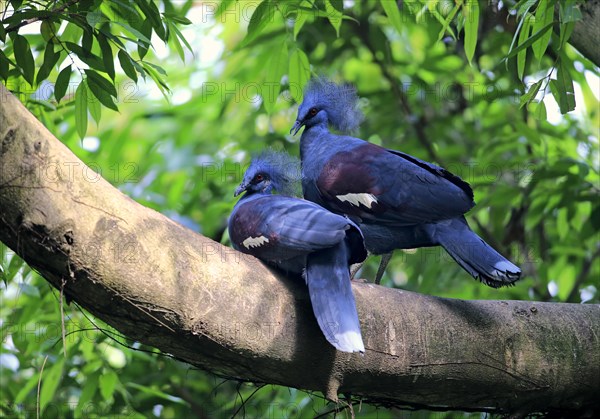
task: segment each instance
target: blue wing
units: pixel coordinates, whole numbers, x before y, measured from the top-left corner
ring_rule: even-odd
[[[321,203],[332,211],[358,217],[367,224],[372,219],[381,224],[404,226],[433,222],[460,216],[473,207],[473,193],[469,185],[460,178],[441,168],[403,153],[387,149],[350,137],[340,137],[338,142],[351,146],[345,150],[338,151],[329,158],[312,185],[305,184],[305,198]]]
[[[241,199],[236,206],[230,218],[229,225],[230,237],[235,248],[245,253],[251,254],[267,261],[276,261],[287,260],[319,250],[332,247],[346,238],[348,230],[352,229],[359,230],[347,218],[332,213],[313,203],[300,199],[275,195],[255,195],[250,197]]]

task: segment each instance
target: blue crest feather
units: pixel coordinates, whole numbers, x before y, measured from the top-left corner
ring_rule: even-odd
[[[364,115],[359,108],[358,103],[358,98],[355,88],[348,84],[343,84],[339,85],[323,77],[311,79],[305,88],[303,103],[318,105],[320,108],[325,109],[329,118],[329,122],[335,129],[344,133],[348,133],[357,129],[364,119]]]
[[[289,196],[301,196],[301,173],[300,160],[284,151],[280,151],[269,148],[253,156],[251,163],[246,172],[245,177],[250,179],[260,171],[267,173],[270,177],[274,188],[279,194]]]

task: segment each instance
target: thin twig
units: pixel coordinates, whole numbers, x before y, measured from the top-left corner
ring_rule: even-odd
[[[353,408],[352,400],[352,396],[350,395],[348,395],[346,399],[347,400],[348,410],[349,410],[351,419],[355,419],[354,406]]]
[[[235,411],[231,417],[233,419],[239,412],[243,407],[245,412],[245,406],[256,393],[263,388],[264,388],[264,385],[261,385],[254,390],[246,400],[244,400],[242,394],[241,396],[240,388],[242,383],[241,381],[237,387],[237,392],[242,402],[239,408]]]
[[[65,325],[64,308],[64,288],[66,284],[66,282],[63,277],[61,281],[60,298],[60,303],[61,325],[61,330],[63,345],[63,351],[65,359],[67,358],[66,343]]]
[[[47,16],[42,17],[35,17],[28,19],[22,21],[12,26],[8,27],[5,31],[7,33],[11,32],[16,31],[22,27],[38,21],[43,20],[47,18]],[[70,0],[61,6],[49,11],[50,13],[55,14],[59,14],[69,7],[77,3],[80,0]]]
[[[45,365],[48,358],[47,354],[42,364],[38,381],[37,390],[37,404],[36,415],[37,419],[39,419],[41,415],[40,414],[40,407],[41,409],[40,402],[40,396],[41,384],[42,376]]]

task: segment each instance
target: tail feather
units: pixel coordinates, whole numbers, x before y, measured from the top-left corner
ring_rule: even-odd
[[[337,349],[343,352],[365,352],[354,297],[352,292],[349,271],[346,245],[343,241],[334,247],[313,253],[307,256],[306,276],[311,302],[316,319],[326,339]]]
[[[509,285],[520,279],[521,270],[515,265],[500,254],[470,229],[463,217],[435,224],[435,237],[438,241],[458,264],[475,278],[487,285],[496,288]]]

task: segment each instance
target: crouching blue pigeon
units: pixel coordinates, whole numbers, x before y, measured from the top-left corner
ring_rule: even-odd
[[[306,87],[303,101],[299,107],[297,119],[291,131],[294,135],[304,126],[300,144],[302,167],[302,186],[305,199],[312,201],[335,213],[347,215],[358,224],[364,235],[366,247],[370,253],[384,255],[376,280],[378,284],[393,250],[441,245],[462,268],[485,284],[495,288],[512,284],[520,278],[521,270],[501,255],[470,229],[463,215],[475,205],[473,192],[469,184],[443,168],[398,151],[384,148],[347,135],[337,135],[329,131],[329,126],[343,133],[356,129],[362,120],[362,113],[358,110],[356,92],[351,86],[339,85],[325,79],[312,79]]]
[[[282,152],[268,150],[253,159],[241,183],[235,192],[235,196],[245,192],[235,206],[230,217],[228,228],[233,247],[241,252],[255,256],[285,271],[297,274],[304,273],[314,314],[325,337],[334,347],[343,352],[364,352],[359,321],[351,286],[349,270],[350,264],[363,262],[367,255],[360,229],[346,217],[331,213],[317,204],[291,196],[300,174],[299,161]],[[274,190],[280,194],[271,194]]]

